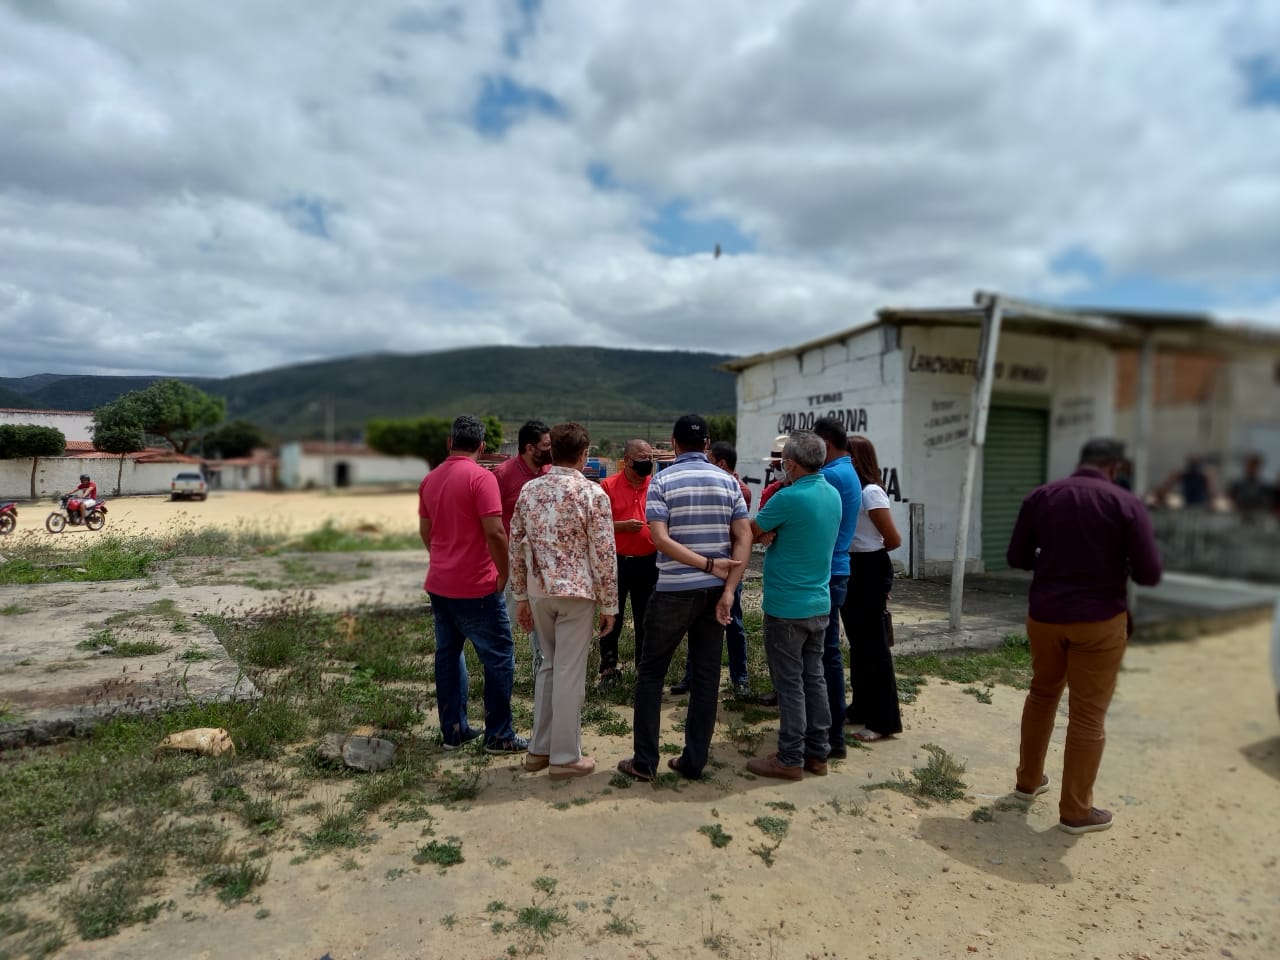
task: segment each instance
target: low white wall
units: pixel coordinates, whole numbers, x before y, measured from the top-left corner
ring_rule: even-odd
[[[196,465],[181,463],[139,463],[126,458],[122,471],[119,459],[39,458],[36,467],[36,497],[41,499],[76,488],[81,473],[89,473],[102,496],[132,495],[168,493],[173,476],[180,471],[198,469]],[[31,496],[31,459],[0,460],[0,499],[25,499]],[[117,493],[117,477],[121,487]]]

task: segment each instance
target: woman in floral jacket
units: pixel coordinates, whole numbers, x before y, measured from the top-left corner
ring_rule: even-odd
[[[519,494],[510,528],[510,583],[517,604],[516,620],[526,630],[536,629],[544,659],[536,675],[533,737],[523,766],[534,772],[549,767],[551,779],[586,776],[595,770],[595,760],[582,756],[580,714],[585,695],[585,680],[597,605],[601,611],[599,632],[608,632],[617,613],[617,578],[612,513],[608,495],[583,475],[590,439],[584,426],[570,421],[551,428],[552,469],[526,484]]]

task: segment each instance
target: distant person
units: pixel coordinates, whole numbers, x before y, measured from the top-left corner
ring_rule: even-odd
[[[1188,456],[1183,469],[1172,474],[1161,487],[1159,493],[1161,501],[1172,492],[1180,498],[1182,506],[1189,508],[1204,508],[1211,504],[1216,494],[1214,478],[1207,468],[1203,458],[1196,456]]]
[[[464,641],[470,639],[484,669],[484,750],[490,754],[524,753],[529,742],[513,732],[511,702],[514,674],[514,645],[503,593],[508,577],[508,539],[502,523],[502,507],[497,478],[476,462],[484,447],[484,424],[472,416],[459,416],[450,427],[447,459],[424,478],[419,491],[420,536],[430,555],[425,587],[430,598],[436,636],[435,670],[438,710],[445,750],[455,750],[481,734],[470,727],[466,712],[467,682],[462,657]]]
[[[730,621],[733,596],[750,554],[752,538],[745,502],[735,480],[708,461],[709,429],[704,417],[685,414],[674,424],[672,440],[677,457],[673,463],[651,480],[645,514],[658,555],[659,579],[647,611],[645,644],[638,670],[634,711],[634,756],[618,763],[618,771],[637,780],[651,780],[657,771],[664,680],[675,650],[687,634],[692,673],[683,754],[668,761],[668,766],[688,779],[699,779],[707,762],[717,711],[724,628]]]
[[[768,501],[785,483],[785,475],[781,466],[782,450],[790,435],[778,435],[772,445],[765,478],[765,485],[762,490],[759,506],[762,510]]]
[[[750,692],[748,664],[748,649],[741,604],[743,581],[740,580],[735,591],[730,623],[726,627],[726,641],[731,685],[735,696],[746,697]],[[725,441],[719,441],[711,444],[708,457],[711,462],[732,476],[737,481],[749,512],[752,504],[752,492],[736,473],[737,453],[733,445]],[[688,693],[692,672],[687,658],[682,680],[671,687],[671,693],[678,695]]]
[[[618,593],[618,613],[611,627],[600,638],[599,685],[607,687],[621,678],[618,645],[623,625],[624,607],[630,597],[634,637],[634,661],[639,664],[645,641],[644,624],[648,602],[658,579],[657,554],[645,517],[645,504],[654,467],[654,451],[644,439],[636,438],[627,442],[617,472],[599,482],[610,503],[614,535]]]
[[[1272,511],[1275,503],[1275,490],[1262,479],[1263,458],[1257,454],[1251,454],[1245,459],[1243,476],[1230,485],[1228,495],[1234,508],[1246,516],[1253,517]]]
[[[509,538],[511,521],[518,497],[522,489],[529,481],[545,474],[550,468],[552,455],[551,451],[550,428],[545,422],[538,420],[529,420],[519,430],[517,440],[518,451],[516,455],[504,461],[492,470],[497,480],[502,501],[502,519],[503,527]],[[532,672],[536,677],[542,658],[536,632],[529,632]],[[509,612],[513,610],[515,602],[509,581],[503,597]]]
[[[1084,445],[1078,468],[1070,477],[1038,487],[1023,501],[1006,554],[1009,566],[1033,571],[1027,622],[1033,674],[1022,717],[1020,757],[1015,790],[1017,798],[1028,801],[1048,790],[1050,780],[1043,767],[1063,687],[1069,687],[1069,711],[1059,809],[1061,829],[1073,835],[1108,829],[1114,819],[1109,811],[1093,807],[1093,788],[1105,745],[1105,719],[1131,628],[1126,593],[1129,575],[1140,585],[1154,586],[1160,579],[1163,567],[1143,501],[1112,483],[1124,447],[1116,440],[1095,438]]]
[[[902,729],[896,678],[887,629],[887,604],[892,588],[894,574],[889,552],[900,547],[902,539],[892,519],[888,495],[880,485],[882,475],[873,443],[865,436],[857,435],[850,438],[851,459],[862,487],[861,503],[850,551],[851,568],[848,594],[841,611],[850,647],[850,702],[845,715],[850,724],[862,727],[852,735],[858,742],[871,742],[900,733]]]
[[[848,755],[844,734],[846,704],[845,699],[844,666],[840,641],[840,613],[848,593],[850,577],[850,548],[857,525],[862,495],[862,485],[852,464],[848,448],[848,436],[843,424],[835,418],[823,417],[814,422],[813,431],[825,444],[825,461],[820,470],[827,481],[840,495],[842,509],[830,564],[829,591],[830,606],[825,638],[824,662],[827,691],[830,703],[830,758],[843,759]]]
[[[777,752],[748,760],[747,769],[755,775],[793,781],[802,779],[805,770],[819,776],[828,774],[830,704],[825,678],[825,653],[831,609],[831,555],[840,534],[843,507],[841,494],[821,472],[828,450],[816,433],[797,432],[784,445],[782,462],[789,481],[752,520],[753,539],[766,543],[763,580],[764,644],[770,674],[779,702],[779,727]]]
[[[511,587],[517,601],[516,616],[522,627],[532,633],[536,626],[544,656],[536,676],[533,734],[523,767],[531,772],[550,767],[550,778],[561,779],[588,775],[595,770],[595,759],[582,755],[580,719],[597,606],[601,610],[600,629],[610,631],[618,609],[618,598],[613,523],[608,496],[584,474],[590,435],[581,424],[569,422],[556,425],[550,432],[553,465],[548,473],[523,486],[512,518],[510,547]]]
[[[96,504],[98,495],[96,484],[91,479],[88,473],[80,475],[78,486],[72,490],[70,496],[79,499],[77,510],[80,516],[80,523],[86,523],[89,510]]]

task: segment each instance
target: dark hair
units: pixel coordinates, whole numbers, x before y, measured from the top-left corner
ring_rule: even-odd
[[[550,429],[551,450],[553,462],[557,465],[564,466],[576,465],[583,452],[588,449],[590,442],[589,434],[585,427],[576,422],[567,422],[556,425]]]
[[[711,445],[709,453],[712,461],[723,461],[727,466],[730,471],[735,470],[738,458],[735,447],[727,441],[716,441]]]
[[[864,435],[855,435],[849,438],[849,449],[852,463],[863,487],[873,484],[879,485],[883,481],[874,444]]]
[[[1107,468],[1124,459],[1124,446],[1122,442],[1111,438],[1094,438],[1085,443],[1081,451],[1079,464]]]
[[[816,420],[812,427],[812,431],[838,451],[847,451],[849,447],[848,436],[844,426],[836,419],[832,417],[823,417]]]
[[[459,452],[467,453],[479,450],[484,441],[485,435],[485,428],[483,423],[477,418],[467,415],[463,415],[456,418],[451,425],[450,436],[452,449]]]
[[[518,435],[518,454],[523,454],[527,446],[532,445],[537,446],[540,442],[542,437],[549,432],[550,428],[545,422],[538,420],[528,420],[520,429]]]

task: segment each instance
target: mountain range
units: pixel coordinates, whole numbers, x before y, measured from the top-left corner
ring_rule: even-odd
[[[693,352],[628,350],[593,347],[530,347],[500,346],[416,354],[381,353],[320,361],[222,378],[180,378],[206,392],[226,398],[228,419],[249,420],[277,439],[313,438],[323,435],[326,406],[331,403],[337,436],[356,436],[371,418],[433,415],[450,418],[462,412],[497,416],[511,427],[533,417],[552,423],[572,418],[586,423],[653,424],[659,434],[682,413],[725,414],[735,412],[734,376],[718,367],[731,355]],[[0,378],[0,407],[90,411],[130,391],[143,389],[164,376],[103,376],[47,373],[18,378]]]

